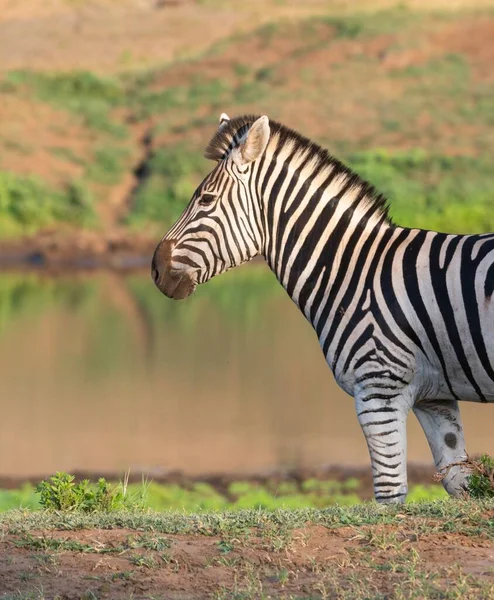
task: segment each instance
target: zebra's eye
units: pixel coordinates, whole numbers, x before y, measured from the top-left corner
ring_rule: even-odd
[[[199,200],[199,204],[203,206],[206,206],[211,204],[216,198],[217,197],[213,194],[208,193],[204,193]]]

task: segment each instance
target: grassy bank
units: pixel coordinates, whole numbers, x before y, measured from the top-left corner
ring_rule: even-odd
[[[268,114],[320,142],[389,197],[392,215],[398,224],[456,232],[493,231],[490,154],[494,142],[492,101],[493,85],[488,57],[483,50],[494,32],[494,16],[486,9],[424,13],[402,8],[342,17],[331,14],[270,23],[251,33],[226,37],[198,56],[151,69],[101,76],[89,71],[59,72],[10,71],[0,81],[0,96],[7,118],[0,140],[0,236],[17,235],[62,225],[103,228],[118,225],[132,231],[161,232],[177,218],[198,183],[212,165],[202,158],[202,150],[215,127],[219,113],[224,110],[232,114],[251,112]]]

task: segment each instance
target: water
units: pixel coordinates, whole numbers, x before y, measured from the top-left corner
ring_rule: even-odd
[[[248,266],[235,270],[201,287],[194,297],[179,303],[165,298],[154,287],[147,273],[124,277],[113,273],[51,277],[41,274],[5,274],[0,276],[0,374],[2,417],[0,421],[0,476],[41,476],[60,470],[122,472],[127,469],[151,472],[180,470],[192,475],[219,473],[250,473],[288,467],[318,467],[328,465],[368,465],[365,442],[356,418],[352,399],[337,387],[322,357],[314,332],[264,266]],[[462,410],[470,453],[494,451],[491,421],[494,408],[464,402]],[[431,464],[431,454],[412,414],[409,423],[409,461]]]

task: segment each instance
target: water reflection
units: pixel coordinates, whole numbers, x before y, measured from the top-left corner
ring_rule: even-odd
[[[0,476],[42,475],[59,470],[121,471],[129,468],[148,471],[181,470],[191,474],[227,472],[248,473],[283,467],[315,467],[331,464],[368,464],[367,452],[351,399],[338,388],[324,362],[313,331],[264,266],[252,266],[240,268],[201,287],[195,296],[184,302],[173,302],[160,295],[146,274],[123,277],[114,273],[52,278],[38,274],[10,274],[0,276],[0,371],[2,414],[0,422]],[[465,403],[463,409],[469,452],[494,452],[490,424],[493,408]],[[409,461],[431,463],[430,451],[413,417],[409,420]]]

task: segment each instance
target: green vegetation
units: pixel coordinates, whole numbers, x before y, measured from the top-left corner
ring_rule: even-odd
[[[474,498],[494,498],[494,459],[487,455],[482,455],[479,460],[471,461],[473,469],[469,482],[469,493]]]
[[[39,179],[32,177],[21,177],[9,172],[0,172],[0,234],[5,237],[22,233],[30,233],[40,228],[48,226],[58,222],[67,222],[77,225],[86,225],[94,222],[95,216],[92,197],[84,183],[77,181],[70,182],[64,191],[51,190]]]
[[[129,149],[111,146],[105,146],[96,149],[93,163],[89,164],[87,171],[87,177],[95,182],[112,185],[119,182],[124,172],[129,159]]]
[[[348,162],[358,174],[375,185],[377,189],[386,195],[390,201],[390,213],[394,220],[399,225],[457,233],[468,233],[488,231],[494,231],[494,213],[492,209],[492,167],[490,159],[484,158],[435,156],[419,150],[400,153],[391,153],[385,150],[349,154]]]
[[[266,23],[255,32],[220,40],[201,56],[149,70],[108,77],[85,71],[62,73],[15,71],[6,74],[0,83],[0,96],[38,100],[64,112],[76,121],[92,146],[83,156],[71,149],[55,145],[50,152],[70,164],[84,166],[84,184],[68,182],[64,189],[51,191],[41,182],[1,172],[0,235],[30,233],[54,223],[96,224],[90,200],[94,185],[115,186],[130,169],[141,139],[130,139],[134,123],[145,123],[156,141],[146,167],[147,176],[136,189],[125,224],[150,231],[167,227],[177,218],[211,165],[202,158],[202,150],[215,126],[219,112],[264,112],[297,128],[293,113],[311,113],[312,130],[300,128],[349,164],[389,197],[392,216],[399,225],[455,232],[482,232],[494,229],[494,218],[490,209],[492,182],[490,158],[493,142],[494,111],[492,81],[485,75],[481,57],[443,48],[428,55],[429,36],[465,17],[453,11],[427,15],[401,7],[384,11],[337,16],[330,14],[295,22]],[[26,143],[10,133],[3,143],[4,150],[26,155]],[[378,41],[379,53],[367,45]],[[107,195],[96,187],[97,197]],[[10,196],[22,197],[17,203]]]
[[[121,83],[118,79],[106,78],[85,71],[65,73],[41,73],[22,70],[7,73],[1,84],[0,93],[7,94],[16,94],[22,97],[29,97],[33,95],[43,101],[57,108],[69,111],[80,118],[83,124],[90,128],[107,133],[118,138],[125,138],[128,134],[127,129],[124,125],[111,117],[112,110],[125,104],[125,90]]]
[[[454,233],[469,233],[494,231],[494,214],[492,210],[492,166],[489,158],[453,157],[432,155],[422,150],[394,153],[381,149],[350,154],[340,157],[362,177],[370,182],[389,199],[390,213],[396,223],[403,226],[437,230]],[[159,150],[150,163],[151,175],[137,192],[128,222],[139,225],[161,222],[164,230],[178,218],[190,199],[195,189],[211,167],[197,151],[182,145]]]
[[[64,472],[60,472],[39,483],[36,487],[36,491],[39,495],[39,502],[41,507],[48,510],[94,512],[98,511],[111,512],[127,509],[136,509],[141,502],[142,498],[129,494],[126,482],[114,486],[101,477],[96,484],[92,484],[86,479],[74,484],[74,476]],[[140,491],[145,494],[145,486]]]
[[[173,148],[163,148],[158,150],[151,160],[149,166],[152,176],[144,182],[135,195],[133,209],[129,219],[129,223],[141,223],[156,222],[166,224],[171,224],[179,217],[205,172],[205,160],[197,152],[180,146]]]
[[[155,483],[129,484],[125,483],[111,484],[101,477],[95,485],[86,480],[75,484],[73,476],[66,473],[58,473],[34,487],[26,483],[18,490],[0,490],[0,512],[14,508],[45,509],[53,511],[92,512],[112,512],[126,510],[150,509],[158,511],[181,510],[190,513],[206,511],[239,510],[250,509],[277,510],[282,508],[299,509],[308,507],[323,508],[337,504],[341,506],[358,504],[362,501],[359,495],[360,483],[357,479],[349,479],[343,482],[308,479],[300,484],[292,480],[277,482],[269,481],[264,484],[245,481],[231,482],[223,493],[210,484],[202,482],[196,482],[185,485]],[[441,485],[418,485],[411,488],[409,502],[427,501],[444,498],[446,494]]]
[[[475,535],[479,527],[484,527],[487,538],[494,539],[494,522],[485,513],[494,509],[494,500],[471,500],[465,501],[446,499],[441,501],[414,503],[398,506],[386,506],[371,502],[353,506],[334,506],[323,509],[318,508],[262,510],[254,509],[220,512],[215,511],[189,515],[174,511],[156,512],[97,512],[93,513],[11,510],[0,515],[0,526],[13,533],[23,533],[32,530],[48,530],[65,529],[70,530],[99,528],[103,529],[110,528],[116,524],[120,527],[143,531],[151,531],[161,534],[196,534],[209,535],[238,534],[249,528],[260,528],[295,529],[309,523],[329,527],[395,524],[397,514],[416,518],[417,531],[423,531],[424,524],[420,519],[437,519],[439,531],[450,532],[460,532],[464,535]]]

